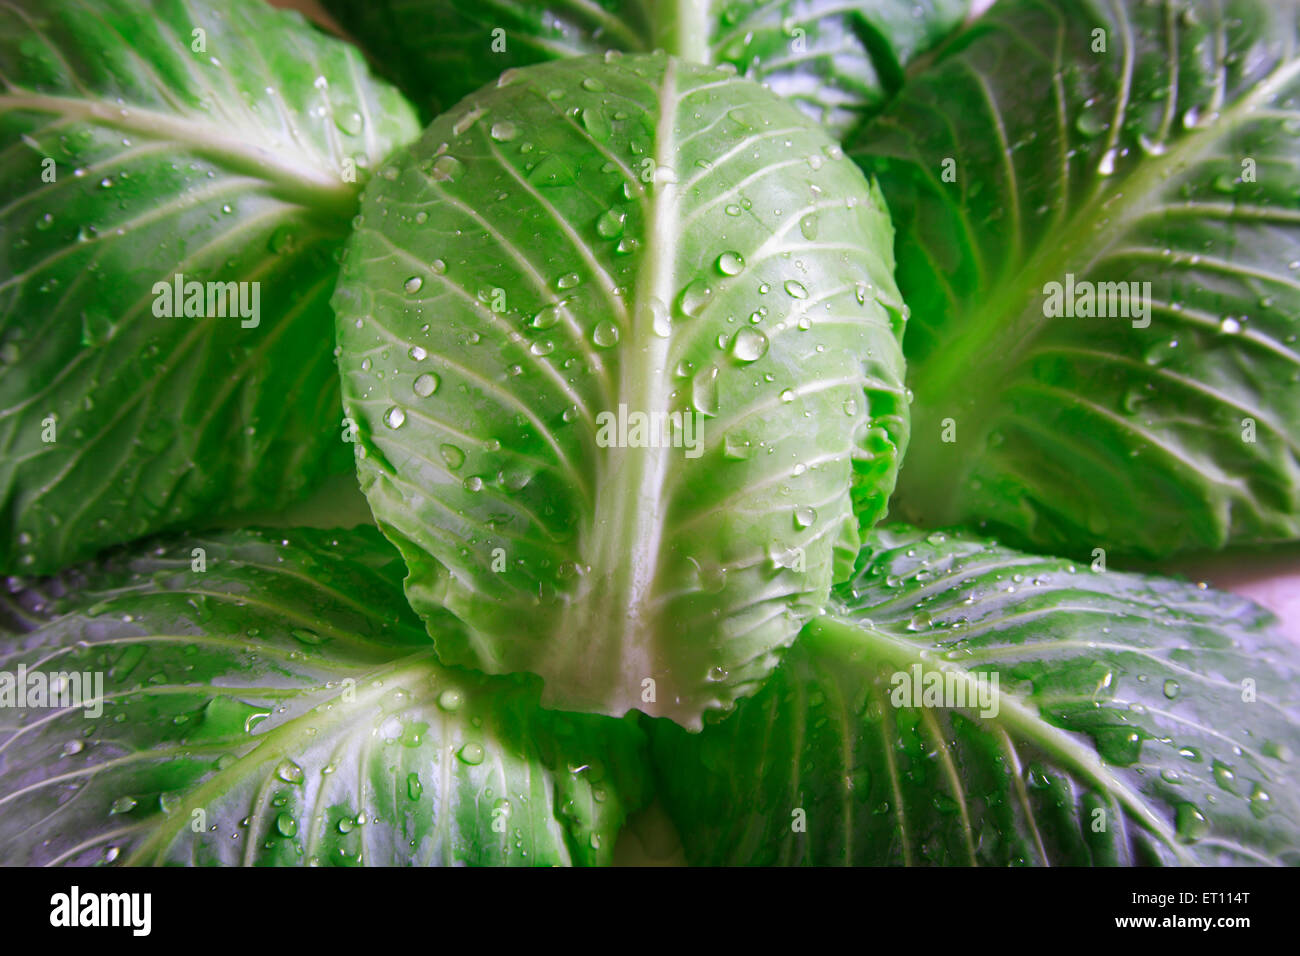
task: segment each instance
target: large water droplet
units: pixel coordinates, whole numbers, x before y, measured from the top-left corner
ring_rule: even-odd
[[[463,695],[459,690],[453,689],[443,690],[438,699],[438,703],[439,707],[446,711],[450,712],[458,710],[463,703]]]
[[[737,362],[746,363],[757,361],[768,351],[769,341],[763,333],[754,328],[746,327],[738,330],[731,339],[730,348],[730,354]]]
[[[739,253],[732,251],[727,251],[719,255],[716,261],[716,267],[721,274],[732,276],[739,274],[744,268],[744,259]]]
[[[605,211],[598,219],[596,225],[596,230],[599,236],[606,239],[615,239],[622,235],[626,218],[626,213],[616,207]]]
[[[460,760],[464,763],[472,766],[481,764],[484,758],[484,750],[480,745],[471,743],[461,747],[457,754]]]
[[[412,276],[405,280],[403,287],[408,294],[415,294],[419,292],[423,284],[422,278],[418,276]]]
[[[560,309],[558,305],[548,305],[539,310],[533,317],[531,324],[533,328],[541,330],[547,329],[552,327],[559,321],[560,315]]]
[[[620,336],[618,327],[612,321],[606,320],[597,324],[592,333],[593,342],[600,348],[610,348],[618,343]]]
[[[715,364],[697,373],[692,383],[692,404],[699,413],[711,416],[717,414],[719,397],[718,388],[719,369]]]
[[[462,163],[454,157],[449,155],[442,155],[435,160],[430,171],[430,176],[433,180],[441,182],[455,182],[463,172],[464,168]]]
[[[423,373],[414,380],[413,386],[413,390],[416,395],[420,397],[428,397],[438,390],[440,382],[438,376],[432,373]]]
[[[713,290],[706,281],[701,278],[697,278],[683,288],[678,298],[677,309],[684,316],[690,318],[696,318],[704,311],[712,297]]]
[[[385,424],[392,429],[397,429],[403,426],[406,419],[405,411],[399,406],[392,406],[385,412],[383,420]]]
[[[792,298],[801,299],[807,298],[808,294],[807,289],[801,283],[796,280],[791,279],[784,282],[784,289]]]
[[[1192,843],[1205,836],[1209,829],[1209,823],[1199,807],[1189,802],[1179,803],[1176,810],[1176,832],[1179,839],[1187,843]]]
[[[440,454],[450,470],[455,470],[461,467],[465,460],[465,454],[460,448],[452,444],[445,443],[440,445]]]

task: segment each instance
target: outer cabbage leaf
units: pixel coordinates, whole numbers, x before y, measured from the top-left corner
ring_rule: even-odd
[[[907,434],[901,358],[902,305],[892,280],[891,229],[879,196],[822,130],[755,83],[658,54],[569,61],[526,68],[467,99],[386,164],[367,191],[336,296],[345,404],[359,428],[360,478],[377,520],[411,565],[407,596],[430,620],[443,660],[496,673],[530,670],[546,679],[546,705],[615,714],[638,708],[692,725],[755,688],[828,593],[837,559],[846,574],[858,549],[856,506],[866,527],[882,513]],[[462,632],[442,620],[448,611],[467,626]]]
[[[328,301],[337,272],[336,258],[369,166],[418,132],[413,113],[397,91],[370,79],[357,51],[256,0],[209,4],[176,0],[20,0],[0,8],[0,259],[0,570],[46,573],[108,545],[216,513],[283,505],[331,469],[346,468]],[[159,281],[173,289],[180,282],[244,283],[246,317],[224,298],[238,286],[204,289],[193,313],[155,293]]]
[[[1015,0],[999,4],[902,93],[849,150],[881,182],[898,230],[898,281],[915,316],[906,341],[916,437],[898,491],[898,514],[923,526],[976,521],[1008,538],[1053,551],[1084,555],[1096,547],[1151,556],[1238,543],[1286,540],[1300,536],[1300,206],[1300,29],[1293,0],[1172,3]]]
[[[1276,633],[1270,615],[1243,599],[1176,580],[1104,571],[1016,552],[981,539],[894,527],[878,531],[854,578],[839,588],[829,612],[810,623],[771,681],[723,724],[692,736],[664,721],[656,721],[651,741],[664,799],[692,863],[926,865],[1297,864],[1300,860],[1300,653]],[[951,696],[925,699],[925,687],[943,679]],[[959,686],[969,707],[935,706],[956,703]],[[978,700],[979,682],[994,694]]]
[[[103,674],[102,714],[77,706],[41,708],[29,689],[25,707],[0,708],[0,863],[29,865],[66,864],[378,865],[608,863],[622,819],[643,800],[642,733],[631,724],[598,717],[548,714],[537,707],[536,679],[492,678],[442,667],[401,591],[402,561],[373,527],[351,531],[238,532],[170,540],[155,547],[118,552],[49,580],[12,580],[0,604],[0,666],[11,679],[32,674]]]
[[[968,13],[969,0],[586,0],[565,0],[546,4],[524,0],[325,0],[324,6],[375,55],[375,61],[418,101],[440,112],[509,68],[612,50],[646,53],[658,49],[706,64],[731,63],[746,76],[764,82],[841,137],[869,113],[879,109],[900,86],[905,66],[949,35]]]

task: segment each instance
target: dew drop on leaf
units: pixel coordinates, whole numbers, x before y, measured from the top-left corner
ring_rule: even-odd
[[[462,163],[454,157],[449,155],[442,155],[435,160],[430,171],[430,176],[433,180],[441,182],[455,182],[463,172],[464,168]]]
[[[716,266],[719,272],[728,276],[734,276],[739,274],[744,268],[744,259],[739,253],[732,251],[727,251],[719,255],[716,261]]]
[[[717,413],[719,396],[718,391],[718,384],[719,368],[714,365],[700,371],[694,378],[692,382],[692,404],[699,413],[712,416]]]
[[[453,444],[445,443],[440,445],[440,454],[449,469],[454,471],[462,466],[465,460],[465,454],[459,447]]]
[[[606,320],[597,324],[592,334],[593,341],[599,348],[610,348],[617,344],[620,338],[619,328],[612,321]]]
[[[756,361],[765,355],[769,347],[769,341],[763,333],[753,328],[746,327],[737,330],[731,340],[730,347],[730,354],[737,362],[748,363]]]
[[[438,390],[440,382],[438,376],[432,373],[423,373],[415,379],[412,387],[415,394],[420,397],[428,397]]]

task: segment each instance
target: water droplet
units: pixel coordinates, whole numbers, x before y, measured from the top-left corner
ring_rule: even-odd
[[[454,471],[462,466],[466,457],[463,451],[458,447],[452,444],[445,443],[440,445],[440,454],[449,469]]]
[[[808,295],[807,289],[798,281],[791,279],[784,282],[784,290],[792,297],[798,299],[805,299]]]
[[[418,346],[413,346],[407,351],[410,358],[416,361],[422,361],[426,359],[428,354],[424,347]]]
[[[398,429],[404,424],[406,417],[404,410],[398,406],[391,406],[384,414],[384,422],[390,429]]]
[[[356,110],[345,110],[334,114],[334,121],[337,128],[346,135],[355,136],[361,133],[364,127],[364,117]]]
[[[612,321],[606,320],[597,324],[592,333],[593,342],[600,348],[610,348],[618,343],[620,336],[618,327]]]
[[[447,273],[447,265],[443,259],[436,259],[431,263],[431,267],[434,273],[441,275]]]
[[[287,838],[291,838],[297,834],[297,822],[289,812],[282,812],[276,816],[276,828],[281,835]]]
[[[1098,165],[1098,174],[1101,176],[1109,176],[1113,174],[1115,167],[1115,163],[1117,154],[1116,150],[1113,148],[1106,151],[1101,158]]]
[[[911,616],[907,625],[907,630],[914,632],[926,631],[932,629],[932,617],[927,611],[918,611]]]
[[[291,760],[286,758],[277,767],[275,772],[277,777],[284,782],[292,784],[301,784],[304,778],[303,771],[301,767]]]
[[[815,509],[810,506],[803,506],[795,509],[794,514],[794,524],[796,528],[802,529],[807,528],[815,522],[817,517],[817,513]]]
[[[457,755],[460,760],[464,763],[472,766],[481,764],[484,758],[484,750],[480,745],[471,743],[461,747]]]
[[[730,345],[730,354],[738,363],[748,363],[756,361],[765,355],[769,347],[769,341],[763,333],[753,328],[745,327],[740,329],[733,335]]]
[[[464,701],[463,693],[456,689],[447,689],[442,692],[438,699],[438,704],[440,708],[446,711],[451,712],[455,711],[461,707]]]
[[[1180,688],[1179,683],[1175,680],[1171,679],[1167,679],[1163,685],[1163,692],[1165,697],[1171,700],[1177,698]]]
[[[787,404],[791,403],[795,400],[796,396],[795,392],[790,389],[785,389],[780,392],[779,396],[780,402]]]
[[[705,369],[701,370],[692,381],[692,404],[699,413],[711,416],[717,414],[719,397],[718,390],[718,383],[719,369],[715,364]]]
[[[726,679],[728,672],[723,666],[715,666],[710,668],[707,674],[707,679],[711,682],[718,682]]]
[[[807,213],[800,221],[800,230],[805,239],[811,241],[817,238],[819,231],[819,222],[816,213]]]
[[[559,290],[567,290],[576,287],[581,281],[580,276],[574,272],[569,272],[559,277],[556,281],[556,285]]]
[[[651,314],[652,330],[656,336],[664,338],[670,337],[672,330],[671,318],[666,304],[656,298],[651,298],[649,302],[649,309]],[[683,377],[679,373],[677,377]]]
[[[555,187],[574,184],[574,173],[557,155],[549,154],[538,163],[526,174],[529,181],[541,187]]]
[[[712,297],[713,291],[706,281],[701,278],[697,278],[683,288],[678,298],[677,309],[683,316],[690,318],[696,318],[704,311]]]
[[[422,278],[418,276],[412,276],[405,280],[403,287],[408,294],[415,294],[419,292],[423,284]]]
[[[449,155],[442,155],[435,160],[430,171],[430,176],[434,181],[445,182],[455,182],[464,171],[464,165],[454,157]]]
[[[508,120],[494,122],[490,129],[490,135],[493,140],[500,142],[508,142],[512,140],[517,136],[518,132],[517,126],[512,122]]]
[[[1199,807],[1189,802],[1183,802],[1177,805],[1176,814],[1176,832],[1179,839],[1187,843],[1192,843],[1206,835],[1209,829],[1209,823]]]
[[[138,805],[137,799],[129,795],[117,798],[112,804],[110,808],[110,814],[123,814],[128,813],[135,809]]]
[[[1222,319],[1220,323],[1220,330],[1225,334],[1237,334],[1241,329],[1241,324],[1237,319],[1231,316],[1227,316]]]
[[[725,275],[732,276],[739,274],[744,268],[744,259],[739,253],[732,251],[727,251],[719,255],[716,261],[716,266],[719,272]]]
[[[407,776],[407,794],[409,799],[413,801],[418,801],[422,795],[423,789],[419,776],[417,772],[410,772]]]
[[[326,639],[322,637],[314,631],[303,628],[296,628],[291,631],[291,636],[299,642],[308,646],[318,646],[324,643]]]
[[[747,460],[752,457],[754,450],[753,444],[747,439],[742,436],[729,433],[724,436],[724,443],[723,454],[728,460],[739,461]]]
[[[482,478],[478,476],[470,476],[464,480],[463,485],[464,489],[472,493],[480,492],[484,486]]]
[[[610,137],[612,129],[609,120],[601,109],[589,106],[582,109],[581,114],[581,123],[594,140],[601,143]]]
[[[557,305],[548,305],[539,310],[533,317],[531,324],[533,328],[541,330],[550,328],[558,323],[560,316],[560,307]]]
[[[599,236],[606,239],[615,239],[622,235],[627,214],[622,210],[617,208],[611,208],[603,213],[598,219],[596,225],[596,230]]]
[[[428,397],[438,390],[440,382],[438,376],[432,373],[424,373],[417,377],[413,383],[413,390],[416,395],[420,397]]]

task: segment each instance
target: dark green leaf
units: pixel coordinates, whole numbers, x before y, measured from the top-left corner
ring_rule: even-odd
[[[369,167],[417,132],[413,113],[395,89],[371,80],[357,51],[256,0],[231,0],[217,4],[129,0],[22,0],[0,8],[0,228],[5,248],[0,260],[0,571],[51,572],[106,545],[216,513],[283,505],[330,469],[346,468],[328,301],[338,268],[335,260]],[[203,288],[198,317],[154,287],[175,288],[178,274],[189,283],[243,283],[245,313],[237,314],[225,288]]]
[[[859,136],[850,152],[882,183],[898,231],[898,280],[914,316],[905,340],[915,415],[911,455],[899,481],[898,515],[926,526],[973,521],[1047,550],[1086,555],[1093,547],[1146,554],[1300,537],[1300,144],[1300,29],[1293,0],[1173,3],[1013,0],[999,4]],[[1105,296],[1105,317],[1081,317],[1089,294]],[[1053,315],[1068,296],[1078,308]]]
[[[325,0],[325,6],[420,103],[438,113],[509,68],[614,49],[626,52],[667,51],[698,62],[733,65],[746,76],[762,81],[841,137],[866,114],[878,109],[899,86],[904,66],[946,37],[968,12],[969,0],[660,0],[560,0],[550,3],[516,0]]]
[[[697,736],[657,720],[652,741],[665,799],[694,863],[911,864],[994,864],[1300,863],[1300,653],[1274,632],[1270,615],[1243,599],[1175,580],[1109,571],[1019,553],[976,538],[898,528],[880,529],[853,579],[840,588],[828,613],[810,623],[771,681],[733,717]],[[935,685],[947,690],[937,698],[923,696]]]
[[[169,541],[147,550],[113,553],[101,562],[46,580],[11,580],[0,611],[0,864],[176,863],[277,865],[588,864],[609,862],[621,821],[643,801],[641,733],[626,721],[540,711],[535,680],[485,677],[439,666],[423,627],[402,598],[400,558],[373,528],[352,531],[234,532]],[[56,673],[102,675],[102,708],[39,706],[29,690],[25,708],[12,696],[23,667],[57,684]]]

